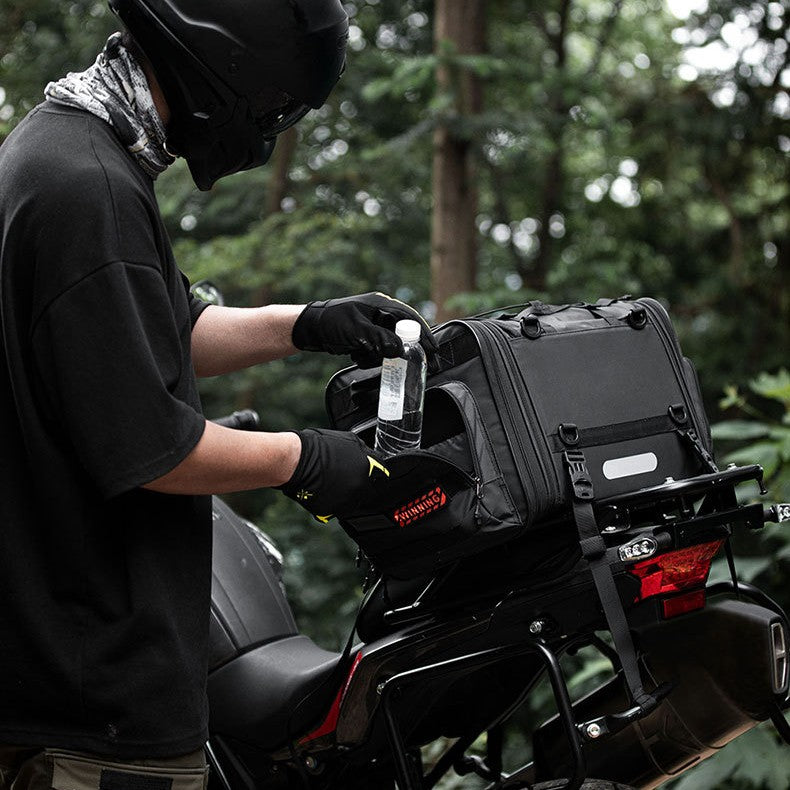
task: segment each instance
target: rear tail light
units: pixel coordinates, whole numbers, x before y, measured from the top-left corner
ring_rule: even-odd
[[[638,562],[629,568],[629,572],[640,580],[640,589],[634,603],[640,602],[655,596],[672,596],[661,602],[663,615],[666,619],[704,607],[705,601],[704,586],[707,580],[713,558],[724,541],[716,541],[673,551]]]

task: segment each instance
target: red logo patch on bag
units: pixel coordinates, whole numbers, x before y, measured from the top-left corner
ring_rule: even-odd
[[[404,527],[437,511],[447,505],[447,495],[441,487],[438,486],[407,504],[400,507],[393,512],[393,519],[399,527]]]

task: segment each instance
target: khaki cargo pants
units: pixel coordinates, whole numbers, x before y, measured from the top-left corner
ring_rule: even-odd
[[[81,753],[50,749],[34,749],[0,745],[0,790],[206,790],[208,771],[203,750],[182,757],[154,760],[119,761]]]

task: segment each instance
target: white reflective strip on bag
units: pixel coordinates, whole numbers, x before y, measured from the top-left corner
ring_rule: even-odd
[[[603,474],[608,480],[612,480],[635,475],[651,472],[656,470],[658,465],[658,460],[656,455],[652,452],[640,454],[612,459],[608,460],[603,463]]]

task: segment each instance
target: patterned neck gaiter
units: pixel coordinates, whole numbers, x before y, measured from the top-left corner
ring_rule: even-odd
[[[45,89],[45,97],[54,102],[88,111],[111,125],[120,140],[148,175],[154,179],[176,159],[165,148],[166,135],[165,128],[157,111],[143,70],[121,42],[122,33],[113,33],[95,63],[84,72],[72,73],[56,82],[50,82]]]

